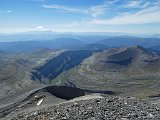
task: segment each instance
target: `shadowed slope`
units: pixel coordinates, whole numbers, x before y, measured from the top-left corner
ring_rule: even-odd
[[[37,68],[36,69],[33,73],[32,71],[33,76],[32,77],[33,80],[37,80],[43,83],[50,83],[51,80],[55,78],[63,72],[68,70],[80,64],[85,58],[89,57],[92,53],[92,51],[67,51],[65,52],[64,52],[58,56],[54,58],[49,60],[43,65]]]

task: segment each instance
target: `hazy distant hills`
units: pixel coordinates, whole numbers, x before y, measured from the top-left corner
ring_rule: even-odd
[[[73,85],[81,88],[85,88],[101,90],[106,90],[106,89],[126,95],[132,94],[133,96],[137,96],[141,97],[148,96],[152,94],[157,94],[155,93],[159,91],[160,80],[159,82],[160,76],[160,56],[155,53],[148,51],[148,50],[138,46],[133,46],[135,47],[129,47],[117,48],[109,49],[103,52],[99,52],[94,54],[90,57],[86,59],[78,66],[68,71],[63,73],[54,80],[52,82],[54,83],[67,85],[71,86]]]
[[[64,49],[73,48],[77,46],[83,45],[83,42],[80,41],[75,39],[69,38],[57,38],[57,39],[46,41],[27,41],[11,42],[0,42],[0,50],[11,53],[16,53],[31,52],[41,49],[47,48],[58,49]]]
[[[66,38],[66,37],[69,38],[81,39],[83,41],[88,43],[92,43],[94,40],[94,42],[98,40],[104,39],[112,37],[121,36],[131,36],[143,38],[160,38],[160,34],[147,35],[139,34],[135,35],[137,34],[122,33],[112,32],[86,32],[82,33],[84,32],[79,33],[69,32],[60,33],[49,31],[30,31],[26,32],[11,34],[1,34],[0,32],[0,41],[4,41],[2,42],[8,41],[6,42],[11,41],[26,41],[30,40],[28,41],[39,40],[52,40],[54,39],[63,37]]]
[[[73,50],[94,50],[92,51],[99,50],[104,50],[110,47],[107,46],[107,45],[99,43],[92,43],[88,44],[85,45],[81,46],[80,46]]]
[[[160,51],[160,45],[158,45],[150,47],[153,49],[158,50]]]
[[[145,47],[151,47],[157,45],[157,44],[160,45],[160,39],[158,38],[142,38],[138,37],[126,36],[116,36],[118,37],[113,37],[97,41],[96,43],[99,43],[107,45],[111,47],[117,47],[128,46],[139,45]]]
[[[99,39],[104,39],[109,37],[107,36],[113,36],[111,35],[115,36],[112,34],[108,34],[86,33],[59,33],[48,31],[31,31],[29,32],[20,33],[14,34],[0,34],[0,41],[6,42],[21,41],[33,41],[46,40],[48,40],[46,41],[51,40],[59,38],[69,38],[80,39],[84,42],[91,43],[97,41]]]
[[[0,66],[2,71],[0,73],[1,79],[3,82],[5,94],[8,90],[13,93],[18,89],[13,89],[13,91],[10,91],[14,85],[18,86],[17,88],[24,88],[19,86],[26,86],[25,82],[31,84],[30,80],[33,80],[43,83],[61,85],[73,86],[92,89],[106,90],[112,90],[116,92],[128,94],[130,93],[139,89],[143,91],[142,89],[150,95],[150,91],[157,93],[159,82],[158,79],[160,78],[159,71],[160,66],[159,59],[159,54],[160,38],[144,38],[128,36],[114,36],[110,37],[100,36],[86,36],[74,35],[71,37],[62,37],[54,38],[51,40],[18,41],[16,42],[0,42]],[[8,82],[14,78],[15,84]],[[4,74],[3,70],[4,70],[9,73],[10,74]],[[19,80],[29,80],[24,82],[19,82]],[[137,46],[137,45],[141,45],[142,47]],[[46,33],[47,36],[50,33]],[[137,93],[135,91],[133,95]],[[129,91],[126,93],[125,90]],[[24,77],[19,77],[22,75]],[[134,44],[136,47],[133,47]],[[17,71],[16,73],[13,71]],[[149,87],[149,89],[145,88]]]
[[[128,46],[139,45],[147,48],[151,48],[159,50],[159,48],[155,46],[160,46],[160,38],[144,38],[128,36],[114,36],[110,37],[106,36],[91,36],[69,35],[65,35],[69,37],[63,37],[63,35],[60,37],[56,36],[51,37],[50,35],[50,39],[43,39],[43,37],[40,39],[36,39],[30,40],[32,39],[26,39],[23,35],[24,39],[23,40],[17,39],[17,42],[14,41],[10,42],[0,42],[0,51],[11,53],[15,53],[32,52],[37,50],[47,48],[54,49],[58,49],[77,50],[103,50],[110,47],[121,47]],[[41,34],[37,34],[35,35],[40,35],[41,37]],[[1,35],[0,37],[1,39]]]
[[[5,52],[1,50],[0,51],[0,55],[1,55],[5,54]]]

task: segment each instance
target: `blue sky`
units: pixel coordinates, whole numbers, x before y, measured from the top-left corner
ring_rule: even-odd
[[[0,33],[12,33],[30,31],[45,31],[68,32],[117,32],[130,33],[143,34],[141,33],[150,34],[160,34],[160,0],[0,0]]]

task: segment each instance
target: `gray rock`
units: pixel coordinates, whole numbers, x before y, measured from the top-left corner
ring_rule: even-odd
[[[80,99],[76,101],[73,100],[59,104],[50,106],[44,106],[43,108],[35,110],[36,111],[24,111],[17,114],[9,118],[6,119],[8,120],[38,120],[61,120],[59,119],[68,120],[85,120],[83,119],[90,120],[156,120],[160,119],[160,111],[158,107],[147,102],[138,100],[134,98],[130,99],[131,98],[113,97],[109,97],[105,98],[98,98],[84,99]],[[36,113],[36,115],[33,114]]]

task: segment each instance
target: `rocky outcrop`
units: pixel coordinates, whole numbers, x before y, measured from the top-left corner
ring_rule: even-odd
[[[160,109],[154,105],[151,104],[144,101],[141,101],[134,98],[109,97],[106,98],[100,97],[87,96],[77,100],[73,100],[55,105],[51,106],[43,106],[42,108],[38,109],[27,110],[7,117],[8,120],[78,120],[128,120],[156,120],[160,119]]]

